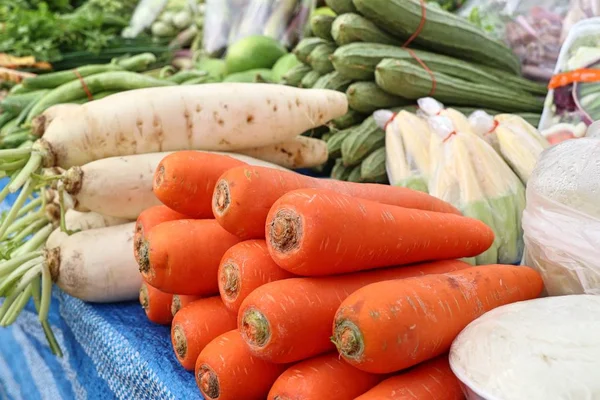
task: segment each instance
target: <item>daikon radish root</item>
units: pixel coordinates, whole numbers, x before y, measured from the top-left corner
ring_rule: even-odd
[[[146,239],[147,234],[156,226],[164,222],[178,220],[187,218],[187,216],[177,212],[164,205],[159,205],[157,206],[151,207],[143,211],[139,216],[136,221],[134,239],[134,256],[136,260],[139,260],[139,248]]]
[[[356,290],[371,283],[394,279],[400,279],[430,274],[444,273],[471,267],[462,261],[441,261],[432,263],[394,268],[323,278],[294,278],[268,283],[256,289],[244,300],[238,314],[238,328],[253,355],[275,363],[284,363],[302,360],[334,349],[334,345],[330,340],[332,323],[336,312],[343,300]]]
[[[294,275],[280,268],[272,259],[268,252],[266,244],[264,240],[251,240],[236,244],[229,249],[224,255],[219,266],[218,277],[219,292],[226,307],[236,315],[244,299],[255,289],[267,283],[278,280],[292,278]]]
[[[343,301],[336,314],[333,327],[334,340],[341,356],[352,365],[364,371],[375,373],[390,373],[408,368],[447,352],[456,336],[471,322],[486,312],[503,305],[539,297],[543,288],[543,281],[538,272],[526,266],[488,265],[454,272],[409,279],[374,283],[356,291]]]
[[[299,136],[291,140],[281,143],[268,146],[241,150],[240,153],[259,159],[261,159],[290,169],[307,168],[315,167],[324,164],[328,158],[328,151],[327,144],[324,140],[303,136]]]
[[[355,399],[356,400],[407,400],[411,399],[426,400],[462,400],[465,398],[458,380],[451,371],[447,355],[443,355],[437,358],[419,365],[415,368],[384,380],[370,390]]]
[[[218,337],[208,344],[202,351],[198,357],[195,367],[196,382],[203,396],[209,400],[264,400],[267,396],[270,388],[280,374],[288,367],[284,364],[275,364],[264,361],[251,355],[237,330],[233,330]]]
[[[157,324],[164,325],[169,325],[173,318],[170,309],[173,295],[171,294],[165,293],[145,283],[143,283],[139,293],[139,300],[149,320]]]
[[[232,246],[240,241],[237,237],[224,230],[215,220],[176,220],[159,224],[152,229],[138,249],[138,256],[139,269],[146,281],[153,286],[165,292],[189,295],[200,295],[205,296],[219,293],[218,287],[217,274],[221,259],[226,251]]]
[[[246,163],[231,157],[202,152],[190,151],[180,151],[168,155],[161,160],[155,169],[152,192],[161,202],[172,209],[185,214],[192,218],[213,218],[212,209],[212,195],[217,181],[222,174],[229,169],[237,166],[246,165]]]
[[[494,240],[494,232],[481,221],[453,214],[432,212],[392,206],[352,197],[328,190],[318,189],[301,189],[286,194],[276,201],[269,213],[266,227],[267,245],[272,258],[281,268],[298,275],[314,276],[346,273],[386,266],[407,264],[432,260],[441,260],[476,256],[490,247]]]
[[[41,114],[33,118],[31,123],[32,127],[32,134],[36,136],[41,137],[50,124],[58,115],[63,114],[69,113],[70,114],[79,110],[80,105],[73,103],[64,103],[52,106],[47,109]]]
[[[369,390],[383,380],[386,376],[363,372],[351,366],[339,358],[337,351],[306,360],[290,367],[277,378],[268,395],[268,400],[325,399],[352,400]]]
[[[66,191],[75,201],[75,209],[83,208],[104,214],[118,217],[136,219],[143,210],[162,204],[153,192],[153,183],[157,169],[164,158],[172,156],[173,152],[165,152],[115,157],[94,161],[85,165],[72,167],[63,176],[63,184]],[[198,152],[198,157],[209,158],[211,162],[226,158],[232,160],[239,156],[235,154],[225,155],[212,153]],[[252,164],[270,165],[261,161],[244,157],[244,159]],[[236,165],[243,165],[247,162],[238,161]],[[215,183],[218,178],[219,174],[214,177]],[[204,217],[212,217],[212,213]],[[210,208],[210,199],[208,203]]]
[[[195,301],[204,298],[200,296],[179,295],[175,294],[173,297],[171,305],[171,312],[173,317],[182,309]]]
[[[217,337],[227,332],[236,328],[236,316],[228,311],[221,300],[219,296],[215,296],[195,301],[188,306],[178,312],[173,319],[171,331],[171,338],[174,351],[178,360],[186,370],[193,371],[198,356],[205,346]]]
[[[227,230],[243,239],[260,239],[265,237],[265,224],[269,210],[276,200],[290,191],[306,188],[320,188],[333,190],[350,196],[403,207],[448,213],[461,214],[458,210],[447,203],[422,192],[413,191],[407,188],[373,184],[362,184],[315,178],[287,171],[276,171],[267,168],[244,166],[230,169],[221,176],[215,188],[212,207],[215,218]]]

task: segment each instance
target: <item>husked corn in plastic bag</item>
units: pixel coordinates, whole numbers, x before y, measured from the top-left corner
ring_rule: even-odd
[[[380,110],[375,112],[373,116],[377,123],[385,132],[386,171],[390,185],[401,186],[428,193],[428,182],[430,175],[430,166],[429,149],[431,133],[427,121],[403,109],[396,114],[386,110]]]
[[[553,296],[559,295],[586,294],[600,295],[600,138],[582,138],[563,142],[544,151],[529,181],[527,189],[527,205],[523,217],[524,238],[526,247],[524,263],[540,272],[544,281],[547,294]]]
[[[467,117],[463,113],[451,108],[445,108],[442,103],[430,97],[426,97],[418,100],[417,103],[419,108],[416,115],[424,115],[426,118],[436,116],[443,116],[449,118],[452,122],[456,131],[467,133],[472,133],[472,128]]]
[[[495,231],[495,240],[490,249],[475,258],[476,264],[481,265],[498,263],[507,264],[515,264],[521,261],[523,250],[523,241],[521,219],[525,203],[525,190],[520,180],[494,149],[477,135],[456,131],[452,122],[446,117],[437,116],[428,118],[432,133],[430,152],[432,164],[432,175],[428,185],[430,194],[450,203],[461,210],[465,216],[479,219]]]
[[[503,114],[492,116],[482,111],[476,111],[468,118],[474,132],[488,142],[503,158],[518,176],[524,184],[527,184],[533,170],[543,150],[549,147],[547,140],[540,134],[536,128],[519,116],[510,114]]]

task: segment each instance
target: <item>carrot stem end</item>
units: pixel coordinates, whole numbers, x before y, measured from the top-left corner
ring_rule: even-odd
[[[273,248],[282,253],[286,253],[294,250],[298,248],[302,237],[303,227],[302,221],[299,215],[294,211],[286,209],[280,209],[275,215],[269,225],[269,233],[268,238]]]
[[[364,351],[364,339],[362,333],[356,324],[347,320],[342,320],[339,324],[337,321],[334,331],[334,336],[332,340],[341,355],[346,358],[351,359],[359,359],[362,355]]]
[[[269,340],[271,335],[269,323],[265,316],[260,311],[253,309],[249,309],[244,312],[242,320],[242,327],[241,332],[243,336],[251,345],[259,347],[264,347]]]
[[[210,367],[206,365],[202,365],[199,369],[196,377],[198,385],[203,395],[211,399],[216,399],[220,397],[220,387],[218,378],[215,372]]]

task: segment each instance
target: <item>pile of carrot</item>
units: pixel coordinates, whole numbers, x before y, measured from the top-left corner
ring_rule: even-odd
[[[469,323],[495,307],[540,296],[544,285],[539,274],[527,266],[492,265],[473,267],[464,260],[486,251],[494,241],[493,231],[482,222],[462,216],[453,206],[426,194],[399,187],[320,180],[292,172],[231,162],[225,155],[218,161],[213,154],[210,168],[196,170],[192,165],[206,165],[205,153],[170,153],[156,168],[153,191],[162,204],[143,211],[136,224],[134,252],[144,283],[140,299],[149,320],[170,326],[174,355],[184,368],[193,372],[202,395],[208,400],[253,399],[285,400],[300,399],[464,399],[460,384],[450,369],[447,353],[453,340]]]

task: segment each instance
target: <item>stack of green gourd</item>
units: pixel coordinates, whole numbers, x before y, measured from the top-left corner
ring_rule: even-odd
[[[523,79],[519,74],[520,62],[510,50],[464,19],[443,10],[435,3],[426,5],[427,22],[408,50],[402,46],[419,27],[423,14],[420,0],[326,0],[330,13],[314,13],[311,19],[312,36],[302,39],[293,52],[302,63],[289,70],[282,78],[281,83],[298,87],[331,89],[346,92],[350,108],[346,115],[333,121],[329,133],[322,138],[327,139],[333,165],[331,176],[337,179],[360,182],[386,182],[385,161],[385,135],[370,116],[377,109],[406,109],[416,112],[416,101],[433,93],[433,97],[446,105],[467,114],[476,109],[484,109],[491,114],[503,112],[517,114],[536,126],[543,107],[542,97],[546,94],[546,86]],[[421,62],[427,65],[431,73],[422,67]]]

